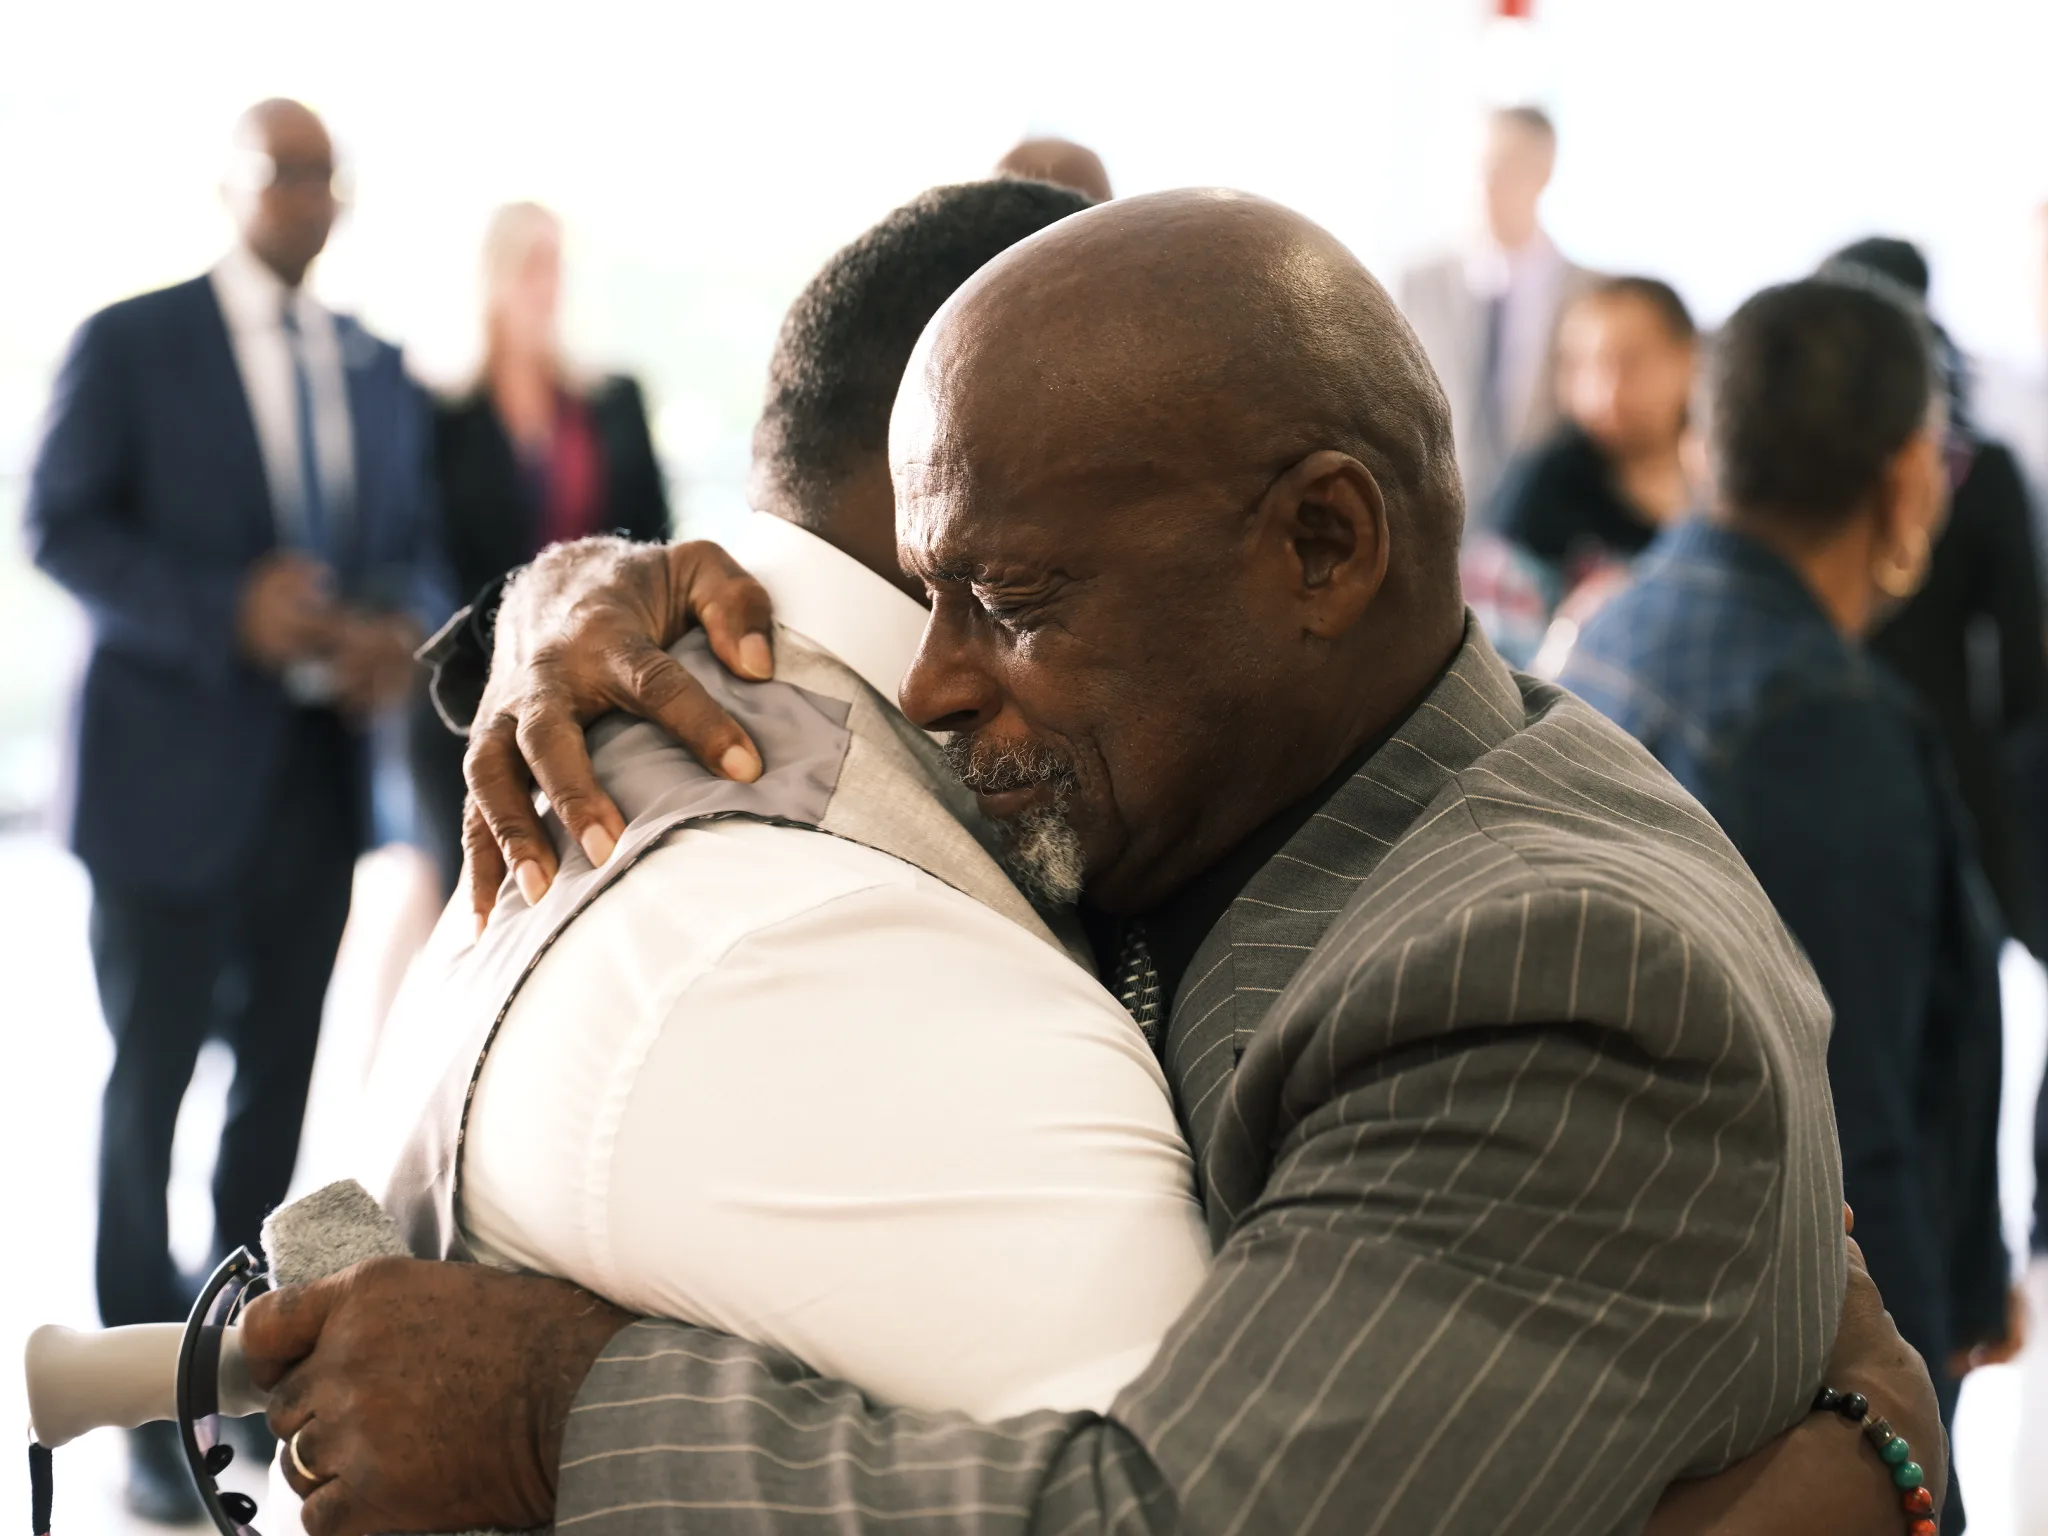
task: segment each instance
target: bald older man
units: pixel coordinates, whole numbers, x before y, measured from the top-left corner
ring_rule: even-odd
[[[182,1318],[191,1298],[168,1253],[165,1196],[177,1113],[203,1041],[223,1037],[235,1052],[235,1081],[212,1183],[219,1251],[252,1241],[290,1179],[329,976],[348,909],[354,861],[370,833],[367,718],[410,690],[413,646],[451,607],[434,529],[428,412],[396,349],[318,303],[305,284],[337,217],[334,147],[322,122],[301,103],[275,99],[249,109],[236,128],[224,191],[239,239],[210,273],[112,305],[84,322],[64,364],[30,482],[25,518],[35,561],[82,603],[93,635],[78,705],[70,843],[92,877],[92,956],[114,1052],[102,1113],[97,1274],[100,1315],[109,1326]],[[173,1425],[132,1431],[131,1508],[164,1521],[200,1517]]]
[[[1021,883],[1053,901],[1084,894],[1129,1005],[1155,1032],[1199,1169],[1216,1265],[1152,1361],[1104,1414],[1043,1412],[996,1424],[888,1408],[773,1351],[677,1324],[626,1321],[571,1286],[444,1265],[391,1263],[257,1304],[245,1334],[283,1432],[317,1420],[330,1467],[318,1533],[479,1519],[614,1532],[914,1529],[933,1532],[1638,1530],[1668,1485],[1756,1452],[1704,1509],[1666,1499],[1658,1529],[1708,1529],[1747,1488],[1744,1524],[1865,1531],[1899,1520],[1892,1481],[1838,1420],[1806,1418],[1823,1377],[1928,1425],[1926,1374],[1891,1336],[1830,1363],[1844,1309],[1840,1187],[1824,1070],[1826,1002],[1752,878],[1711,821],[1647,756],[1569,696],[1509,673],[1465,617],[1455,575],[1461,508],[1443,394],[1384,292],[1328,234],[1282,208],[1230,193],[1174,193],[1077,214],[984,268],[932,322],[904,380],[891,435],[899,556],[932,605],[903,710],[949,740]],[[572,835],[621,833],[566,719],[627,698],[748,779],[752,745],[662,660],[691,599],[725,656],[764,624],[763,599],[709,551],[684,546],[665,557],[602,555],[578,601],[506,613],[471,755],[491,837],[472,846],[486,884],[510,865],[530,891],[554,872],[510,751],[521,740]]]

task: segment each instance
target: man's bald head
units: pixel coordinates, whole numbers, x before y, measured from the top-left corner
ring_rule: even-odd
[[[1007,784],[1002,754],[1071,772],[1059,810],[1082,842],[1093,890],[1120,905],[1156,897],[1312,785],[1420,694],[1457,645],[1464,621],[1455,563],[1463,516],[1447,404],[1417,341],[1384,291],[1333,236],[1290,210],[1243,194],[1199,191],[1143,196],[1089,210],[1014,248],[967,283],[929,328],[906,376],[891,434],[903,560],[942,600],[903,702],[921,724],[964,732],[987,747],[969,782]],[[1018,651],[977,650],[974,622],[1018,603],[1043,603],[1066,638],[1021,666]],[[949,593],[963,622],[942,637]]]
[[[252,106],[238,119],[233,138],[235,158],[225,191],[244,244],[289,285],[296,286],[325,245],[339,208],[334,192],[335,157],[332,142],[320,118],[298,101],[274,97]]]
[[[1084,146],[1060,138],[1035,138],[1022,141],[1001,158],[994,169],[996,174],[1052,183],[1079,192],[1096,202],[1106,202],[1114,196],[1105,166],[1097,154]]]
[[[1020,459],[997,470],[1009,478],[1054,461],[1091,459],[1109,468],[1139,456],[1155,472],[1194,479],[1271,476],[1316,449],[1337,449],[1360,458],[1379,484],[1392,528],[1390,582],[1422,607],[1461,610],[1456,573],[1464,513],[1447,401],[1419,342],[1385,290],[1341,243],[1315,223],[1277,204],[1239,193],[1202,190],[1145,195],[1092,210],[1013,248],[964,285],[935,321],[910,366],[949,410],[977,410],[1030,422],[1026,431],[997,437],[969,430],[979,465],[999,443],[1014,442]]]
[[[295,136],[313,134],[325,141],[326,131],[320,118],[311,109],[295,99],[275,97],[258,102],[244,111],[236,123],[235,138],[239,145],[268,151],[276,134]]]

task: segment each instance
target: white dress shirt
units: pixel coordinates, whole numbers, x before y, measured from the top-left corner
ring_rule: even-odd
[[[1203,1280],[1210,1252],[1183,1137],[1160,1066],[1131,1018],[1099,982],[1043,939],[906,862],[809,829],[725,819],[687,827],[631,869],[560,935],[517,993],[487,1057],[469,1114],[459,1216],[479,1258],[570,1278],[636,1312],[694,1322],[782,1348],[888,1404],[996,1418],[1038,1407],[1102,1409],[1143,1366]],[[922,607],[847,556],[795,526],[758,514],[732,553],[765,583],[783,623],[843,660],[890,701],[925,625]]]
[[[354,473],[353,436],[341,349],[332,314],[302,287],[291,288],[246,247],[237,245],[209,273],[227,328],[256,429],[281,547],[305,546],[297,390],[290,343],[281,320],[289,305],[303,336],[314,425],[316,461],[331,527],[337,525],[352,500]]]

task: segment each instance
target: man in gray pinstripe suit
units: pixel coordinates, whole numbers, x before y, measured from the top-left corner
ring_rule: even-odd
[[[774,1352],[677,1324],[619,1321],[536,1280],[388,1271],[279,1309],[332,1329],[378,1315],[429,1357],[362,1389],[383,1417],[423,1423],[401,1461],[538,1489],[524,1508],[586,1532],[1599,1531],[1638,1529],[1667,1483],[1726,1466],[1802,1420],[1834,1343],[1844,1284],[1839,1174],[1824,1071],[1827,1003],[1765,899],[1718,829],[1648,756],[1570,696],[1510,673],[1465,620],[1454,571],[1461,507],[1443,396],[1385,294],[1327,234],[1284,210],[1230,193],[1138,197],[1075,216],[990,264],[935,321],[907,376],[892,437],[903,561],[933,597],[932,618],[902,701],[913,720],[947,733],[1023,878],[1054,889],[1078,862],[1140,1019],[1170,998],[1160,1047],[1199,1165],[1218,1262],[1204,1291],[1107,1415],[1041,1413],[996,1425],[882,1409]],[[1875,1460],[1829,1488],[1838,1529],[1897,1515]],[[1909,1362],[1857,1381],[1895,1413],[1919,1403]],[[459,1328],[432,1300],[442,1284],[490,1291]]]

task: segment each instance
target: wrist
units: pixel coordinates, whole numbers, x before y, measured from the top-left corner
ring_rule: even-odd
[[[1886,1414],[1884,1398],[1871,1396],[1858,1387],[1823,1386],[1815,1398],[1807,1426],[1820,1425],[1824,1433],[1853,1432],[1861,1443],[1854,1453],[1863,1473],[1856,1495],[1859,1507],[1868,1506],[1874,1530],[1880,1505],[1889,1509],[1889,1519],[1909,1536],[1936,1536],[1945,1488],[1945,1440],[1938,1421],[1916,1440]],[[1882,1393],[1884,1383],[1872,1383]]]
[[[561,1454],[568,1418],[592,1367],[618,1333],[635,1321],[633,1316],[593,1296],[578,1292],[579,1305],[569,1314],[536,1361],[534,1377],[537,1387],[532,1437],[537,1468],[546,1488],[549,1519],[558,1487]]]

